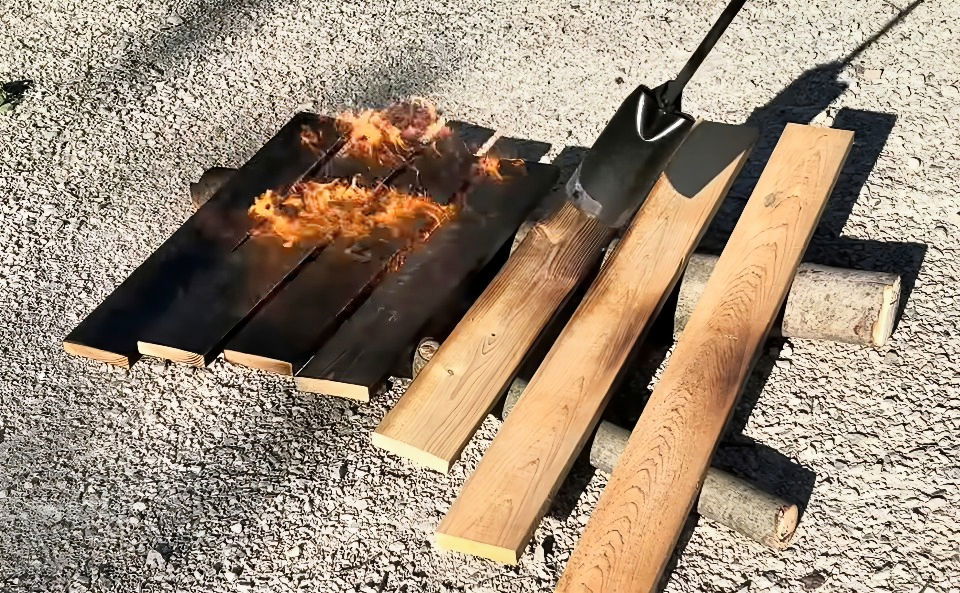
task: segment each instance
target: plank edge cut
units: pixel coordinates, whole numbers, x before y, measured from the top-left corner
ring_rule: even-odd
[[[71,355],[77,356],[129,369],[132,363],[129,356],[65,340],[62,343],[65,352]]]
[[[485,543],[457,536],[437,532],[435,535],[437,547],[445,551],[458,552],[488,559],[502,564],[515,565],[519,564],[520,551],[493,544]]]
[[[432,454],[417,446],[375,431],[372,433],[371,440],[372,445],[388,453],[404,458],[413,463],[445,474],[449,472],[453,462]]]
[[[223,349],[224,359],[228,362],[267,372],[290,376],[293,376],[293,367],[289,362],[273,358],[230,349]]]
[[[138,341],[137,346],[138,350],[141,354],[185,364],[197,367],[204,367],[207,363],[203,355],[172,347],[148,342]]]
[[[365,402],[370,401],[371,391],[366,385],[354,384],[327,379],[314,378],[301,376],[297,376],[295,379],[296,388],[301,391],[335,396]]]

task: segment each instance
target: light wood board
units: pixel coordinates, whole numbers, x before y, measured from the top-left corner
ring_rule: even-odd
[[[441,472],[448,471],[485,417],[508,386],[528,351],[549,321],[595,264],[612,231],[566,202],[555,213],[532,228],[504,268],[471,308],[396,405],[385,417],[372,436],[374,445]]]
[[[749,128],[704,122],[692,131],[650,193],[599,276],[553,346],[481,462],[438,528],[437,542],[440,547],[486,557],[500,562],[515,563],[596,423],[627,357],[672,290],[695,246],[746,159],[757,134]]]
[[[646,593],[654,591],[700,488],[717,443],[756,358],[784,300],[796,270],[852,144],[853,132],[792,124],[786,127],[663,373],[640,418],[556,590],[565,593]]]

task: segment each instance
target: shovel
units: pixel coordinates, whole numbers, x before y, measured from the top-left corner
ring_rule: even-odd
[[[682,141],[693,127],[695,118],[681,111],[682,90],[744,4],[746,0],[731,0],[676,78],[652,89],[640,84],[626,99],[609,122],[570,179],[566,188],[568,196],[580,210],[610,227],[619,228],[625,225],[640,206]]]

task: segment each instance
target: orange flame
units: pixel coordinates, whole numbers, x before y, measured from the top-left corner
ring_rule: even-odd
[[[451,133],[432,104],[424,100],[415,99],[410,101],[398,103],[384,110],[365,110],[358,112],[345,112],[338,116],[336,123],[337,129],[347,139],[340,155],[385,165],[397,165],[412,155],[418,148],[431,145],[437,140]]]
[[[504,174],[501,169],[504,162],[510,163],[518,167],[523,171],[524,161],[521,159],[505,159],[491,155],[480,157],[474,165],[472,171],[472,178],[477,179],[485,177],[501,183],[504,179]]]
[[[451,205],[441,205],[428,198],[387,187],[365,188],[343,180],[336,180],[329,182],[307,181],[296,184],[285,196],[269,190],[258,197],[248,211],[255,224],[251,234],[277,236],[288,247],[302,241],[326,243],[340,237],[356,240],[368,236],[377,228],[389,229],[394,235],[414,241],[425,241],[430,233],[455,214],[456,208]]]

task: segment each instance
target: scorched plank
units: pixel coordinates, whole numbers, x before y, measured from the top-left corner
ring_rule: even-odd
[[[407,242],[393,237],[384,230],[348,250],[345,242],[338,242],[324,250],[313,260],[306,263],[298,274],[245,323],[224,347],[224,356],[228,361],[272,372],[291,375],[300,370],[346,317],[362,303],[398,252],[406,246]],[[446,164],[463,176],[459,182],[431,183],[403,170],[391,184],[406,189],[422,191],[446,203],[458,189],[475,159],[459,134],[441,142],[438,151],[431,148],[415,159],[410,170],[440,171],[439,163]],[[473,127],[471,139],[475,142],[481,129]],[[458,132],[464,128],[462,124],[455,128]],[[360,178],[368,177],[370,173],[366,171]]]
[[[249,228],[248,209],[254,198],[267,189],[291,185],[326,158],[339,139],[332,119],[302,113],[296,115],[262,148],[205,204],[153,253],[64,339],[64,348],[69,353],[126,367],[141,357],[136,343],[142,331],[165,313],[178,294],[218,265],[245,236]],[[300,137],[304,125],[319,131],[319,143],[309,147],[302,145]]]

